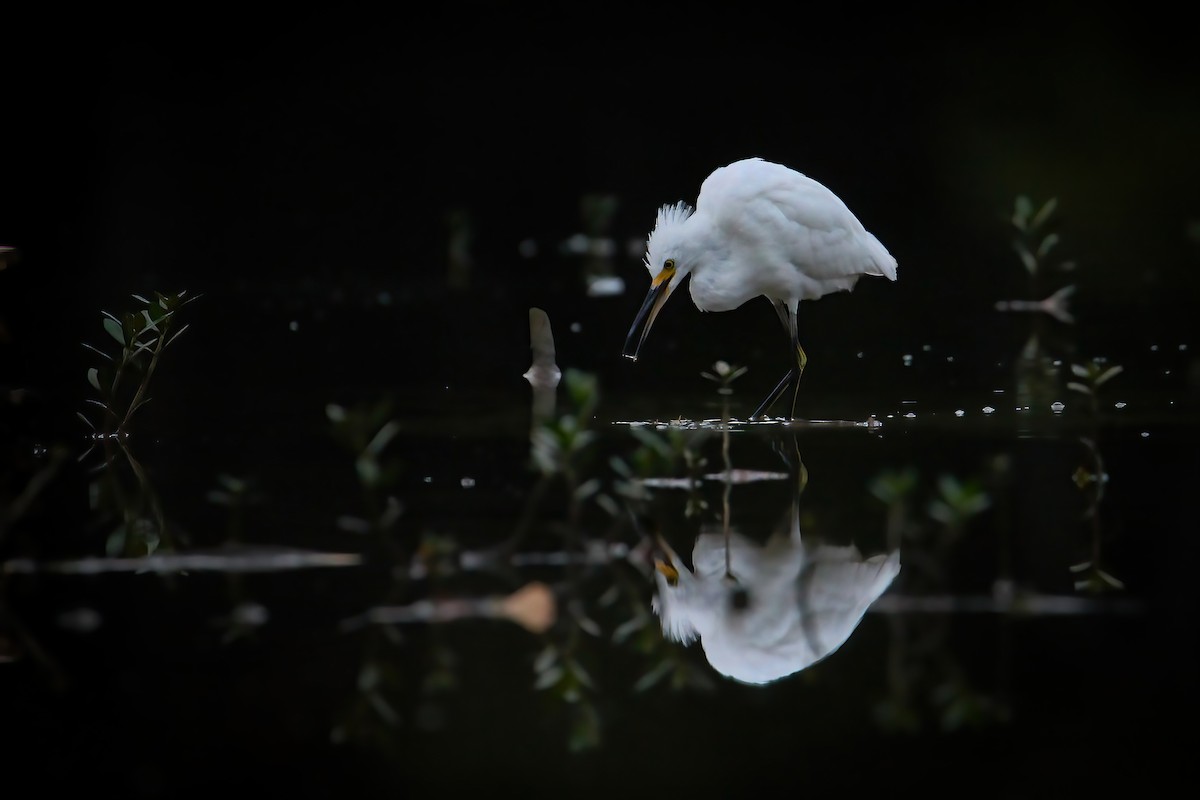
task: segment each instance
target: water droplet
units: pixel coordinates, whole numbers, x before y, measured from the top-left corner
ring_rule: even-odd
[[[905,354],[902,358],[903,362],[905,366],[912,366],[913,356],[910,354]]]
[[[913,412],[909,412],[904,415],[907,418],[915,418],[916,416],[917,415]]]
[[[431,476],[426,476],[423,478],[423,482],[427,484],[431,484],[433,480]]]
[[[1061,413],[1065,408],[1065,404],[1060,401],[1056,401],[1051,404],[1051,410],[1055,413]]]
[[[1154,344],[1156,345],[1151,345],[1150,350],[1155,353],[1158,349],[1158,345]]]
[[[1140,434],[1142,438],[1148,438],[1150,434],[1149,433],[1148,431],[1144,431]]]
[[[1122,409],[1125,408],[1127,404],[1124,402],[1117,402],[1113,405],[1118,409]]]
[[[989,406],[985,406],[982,410],[984,414],[990,414],[994,413],[995,409],[993,407]]]
[[[1179,351],[1182,352],[1186,351],[1188,349],[1188,345],[1186,344],[1180,344],[1178,347]]]
[[[299,330],[299,325],[298,321],[294,320],[289,323],[289,329],[291,332],[295,332]]]
[[[954,361],[954,357],[952,356],[947,356],[946,360],[948,361],[946,362],[953,363]]]
[[[954,411],[955,416],[958,417],[962,417],[965,415],[965,411],[961,409]]]
[[[460,481],[462,488],[473,488],[476,483],[475,479],[471,477],[463,477]]]
[[[582,328],[581,323],[577,322],[572,322],[569,328],[572,333],[577,333],[581,332]]]
[[[859,351],[857,354],[857,358],[861,359],[865,356],[864,355],[863,351]]]
[[[998,394],[1003,394],[1005,390],[1003,389],[995,389],[994,388],[993,393]]]
[[[36,458],[44,458],[48,453],[48,448],[41,444],[34,444],[32,447],[32,455]]]
[[[922,350],[925,352],[929,352],[932,350],[932,346],[928,344],[926,344],[922,346]]]

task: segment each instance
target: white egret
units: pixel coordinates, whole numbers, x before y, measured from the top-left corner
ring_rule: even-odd
[[[793,390],[790,418],[794,417],[798,384],[808,358],[798,339],[797,318],[799,302],[851,289],[864,274],[896,279],[897,261],[835,194],[818,182],[790,168],[758,158],[747,158],[717,169],[703,182],[694,208],[682,202],[661,207],[647,243],[645,263],[651,277],[651,287],[628,333],[624,356],[635,361],[655,319],[668,297],[689,276],[692,301],[700,311],[729,311],[760,295],[770,300],[791,340],[796,363],[750,418],[761,417],[790,386]]]
[[[763,545],[731,530],[727,538],[723,533],[703,533],[696,538],[692,559],[694,572],[688,569],[665,541],[658,542],[665,558],[656,563],[657,592],[651,603],[667,637],[687,645],[698,637],[709,664],[721,674],[745,684],[766,684],[804,669],[836,652],[856,629],[870,606],[883,594],[900,571],[900,551],[863,558],[857,547],[805,543],[800,536],[798,505],[794,502],[788,523]]]

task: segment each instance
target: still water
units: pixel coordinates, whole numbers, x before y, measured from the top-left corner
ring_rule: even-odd
[[[743,419],[784,370],[785,343],[766,305],[703,317],[684,307],[665,313],[637,365],[618,358],[639,289],[529,303],[536,294],[464,288],[436,293],[351,280],[313,290],[228,283],[162,299],[146,289],[89,312],[86,356],[55,390],[9,391],[5,413],[6,476],[0,576],[0,668],[6,784],[28,779],[41,790],[94,788],[150,797],[198,796],[233,787],[311,796],[518,790],[533,796],[688,793],[714,797],[782,788],[853,795],[914,789],[940,796],[1073,796],[1102,787],[1154,787],[1185,772],[1176,757],[1195,718],[1194,488],[1197,435],[1194,343],[1143,331],[1090,353],[1072,338],[1084,323],[1037,308],[989,307],[956,330],[988,329],[976,342],[929,328],[884,332],[839,316],[889,304],[885,286],[819,301],[796,421]],[[110,392],[120,355],[157,363],[142,406],[137,370]]]

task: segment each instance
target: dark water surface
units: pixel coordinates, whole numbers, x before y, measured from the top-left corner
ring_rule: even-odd
[[[1068,367],[1050,368],[1048,388],[1020,376],[1012,357],[999,357],[987,378],[962,378],[956,349],[885,341],[862,355],[814,344],[801,398],[802,421],[732,424],[727,443],[733,481],[723,481],[721,397],[699,371],[649,395],[656,358],[579,371],[595,381],[573,396],[574,372],[557,388],[555,414],[575,419],[593,436],[568,458],[530,444],[529,323],[514,313],[492,328],[487,359],[429,363],[412,346],[438,321],[418,302],[371,309],[297,301],[294,308],[253,308],[244,293],[214,290],[176,312],[192,326],[163,356],[154,394],[109,473],[119,475],[131,519],[166,522],[154,561],[99,561],[123,512],[100,488],[102,454],[56,416],[58,399],[28,399],[8,409],[31,425],[9,427],[13,486],[50,463],[55,445],[68,456],[23,514],[6,528],[3,681],[10,763],[34,766],[46,789],[104,785],[138,796],[188,796],[241,785],[310,795],[336,791],[419,793],[501,787],[589,796],[669,785],[704,794],[773,787],[780,781],[850,792],[913,788],[1002,796],[1144,781],[1147,770],[1171,774],[1179,741],[1168,723],[1195,714],[1193,597],[1188,587],[1195,550],[1189,489],[1197,469],[1190,343],[1167,341],[1109,357],[1128,367],[1088,396],[1066,388]],[[698,646],[666,641],[651,608],[655,535],[690,560],[695,536],[730,528],[760,545],[789,525],[794,502],[805,543],[857,547],[864,556],[897,551],[902,568],[842,646],[815,665],[763,687],[718,675]],[[536,585],[552,592],[554,624],[538,633],[464,602]],[[328,415],[335,403],[371,437],[391,422],[375,484]],[[552,317],[561,368],[572,370],[570,322],[619,329],[608,297],[573,317]],[[731,414],[758,400],[756,367],[733,383]],[[839,391],[822,372],[852,372],[856,363],[876,377]],[[345,369],[339,352],[370,347],[377,369]],[[388,625],[361,616],[382,605],[416,619]],[[771,365],[778,350],[741,341],[726,344]],[[691,319],[683,308],[658,331],[665,343]],[[212,558],[177,566],[170,558],[198,552]],[[1098,554],[1108,585],[1085,565]],[[145,555],[140,538],[121,554]],[[139,491],[129,460],[147,477]],[[430,612],[468,616],[429,622]],[[482,308],[468,292],[459,308]]]

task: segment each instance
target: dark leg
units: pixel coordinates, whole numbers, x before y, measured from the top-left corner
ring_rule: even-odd
[[[793,394],[791,408],[789,419],[794,419],[799,390],[799,383],[807,361],[807,355],[797,340],[793,340],[793,344],[795,349],[797,360],[796,376],[794,382]]]
[[[795,370],[789,370],[777,385],[753,413],[750,418],[752,420],[757,419],[765,415],[770,406],[773,405],[792,383],[795,375]]]
[[[798,438],[795,429],[791,429],[788,433],[772,440],[772,449],[788,468],[789,473],[795,476],[795,497],[799,496],[804,491],[808,481],[808,473],[801,456],[798,443]]]
[[[797,319],[784,302],[777,302],[773,304],[779,318],[790,338],[796,363],[796,367],[788,372],[751,416],[752,420],[766,414],[769,409],[790,386],[793,390],[791,407],[788,419],[794,419],[799,387],[799,382],[807,362],[807,356],[798,340]]]
[[[807,362],[807,356],[798,339],[798,323],[796,317],[784,303],[777,303],[776,308],[782,323],[789,334],[797,365],[795,371],[791,409],[788,419],[794,419],[799,390],[800,381]]]

